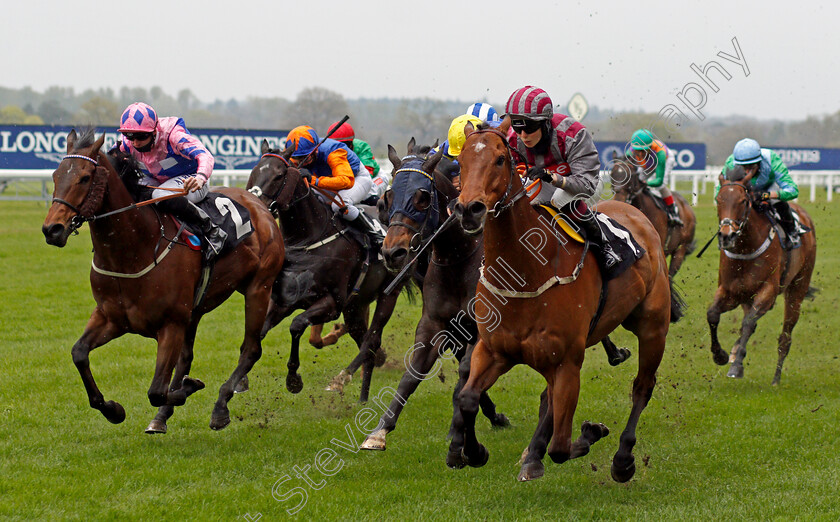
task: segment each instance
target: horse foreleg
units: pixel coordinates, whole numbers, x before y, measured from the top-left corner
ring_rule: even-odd
[[[364,357],[360,397],[359,402],[367,402],[369,395],[373,370],[377,355],[383,352],[381,344],[382,333],[394,310],[399,296],[398,292],[387,295],[380,295],[377,301],[373,316],[360,349]],[[363,309],[363,314],[367,317],[367,309]]]
[[[580,361],[573,359],[564,361],[555,371],[553,383],[549,385],[549,392],[552,398],[553,422],[553,434],[548,450],[549,457],[556,463],[563,463],[571,457],[572,451],[572,443],[571,439],[572,423],[578,400],[580,385],[580,363],[583,357]],[[583,347],[570,348],[570,353],[576,353],[584,349]]]
[[[317,349],[321,349],[325,345],[323,339],[321,335],[323,330],[323,324],[314,324],[310,328],[309,344]]]
[[[627,360],[630,356],[630,351],[626,348],[619,348],[613,343],[609,337],[605,337],[601,342],[602,345],[608,358],[608,361],[611,366],[616,366]]]
[[[736,345],[737,348],[734,359],[727,374],[728,377],[739,378],[743,378],[743,361],[747,353],[746,347],[749,339],[756,329],[757,321],[772,308],[776,295],[774,285],[765,284],[759,291],[751,307],[744,315],[739,339]]]
[[[200,380],[188,377],[194,354],[193,350],[197,327],[200,317],[194,315],[190,325],[185,334],[185,342],[178,361],[170,386],[169,394],[181,391],[187,397],[204,388],[204,383]],[[157,414],[145,430],[146,434],[167,433],[167,421],[174,413],[174,406],[165,405],[160,407]]]
[[[544,467],[542,460],[545,454],[548,443],[552,435],[554,422],[550,396],[549,392],[550,388],[546,387],[540,396],[540,403],[538,415],[538,424],[534,434],[529,445],[523,453],[521,460],[521,468],[518,477],[518,481],[529,481],[544,476]]]
[[[240,348],[240,355],[237,366],[227,381],[220,387],[217,400],[211,415],[210,428],[216,430],[224,429],[230,422],[228,403],[234,395],[237,384],[246,378],[248,373],[262,356],[261,337],[261,326],[266,315],[270,300],[268,289],[270,285],[256,280],[251,282],[245,293],[245,329],[243,341]]]
[[[183,393],[169,393],[169,387],[174,369],[180,357],[185,345],[186,329],[180,321],[174,320],[165,324],[157,333],[158,345],[154,376],[148,391],[148,397],[152,406],[158,407],[166,405],[177,406],[184,404],[187,396]]]
[[[800,280],[795,281],[788,286],[785,291],[785,312],[782,332],[780,335],[778,343],[778,360],[776,370],[771,385],[778,385],[780,382],[782,367],[790,349],[792,338],[792,331],[798,321],[800,315],[801,305],[808,291],[810,278],[806,281]]]
[[[290,356],[287,365],[288,370],[286,381],[287,390],[295,394],[300,392],[303,387],[302,378],[296,373],[300,366],[299,355],[300,340],[306,328],[314,324],[321,324],[336,319],[339,314],[335,300],[331,295],[325,295],[306,310],[294,318],[290,326],[291,340]]]
[[[631,411],[627,424],[620,437],[619,449],[614,456],[611,468],[611,477],[618,482],[627,482],[635,473],[635,461],[632,451],[636,441],[636,429],[640,416],[650,399],[656,383],[656,372],[661,362],[665,346],[667,323],[664,327],[657,325],[644,326],[638,330],[639,346],[639,367],[637,375],[633,382],[632,403]]]
[[[125,410],[117,401],[105,401],[103,395],[97,386],[90,370],[89,359],[89,353],[94,349],[125,333],[108,320],[101,311],[97,308],[91,316],[82,335],[73,346],[71,350],[73,361],[80,375],[87,393],[90,406],[101,412],[109,422],[116,424],[123,422],[125,418]]]
[[[707,320],[710,329],[711,345],[711,350],[714,362],[719,365],[725,365],[728,361],[728,355],[722,350],[717,333],[721,314],[733,310],[737,304],[725,291],[720,285],[716,291],[713,302],[707,311]]]
[[[415,343],[407,357],[406,364],[406,370],[399,383],[397,393],[386,410],[382,414],[377,429],[368,435],[361,446],[362,449],[375,450],[386,450],[386,435],[394,430],[404,405],[422,381],[432,378],[439,373],[441,365],[438,361],[439,355],[434,346],[429,342],[431,335],[443,328],[440,324],[428,322],[422,316],[416,330]]]
[[[489,454],[485,447],[478,442],[475,433],[475,420],[478,412],[481,393],[486,391],[495,383],[497,379],[511,368],[511,363],[502,357],[490,352],[483,340],[479,340],[474,349],[470,362],[470,375],[468,381],[460,392],[458,403],[460,418],[453,418],[453,436],[446,462],[451,467],[461,467],[465,464],[475,467],[483,466],[489,458]]]
[[[679,270],[684,261],[687,254],[687,245],[683,243],[672,253],[669,265],[669,279],[673,279],[673,278]]]

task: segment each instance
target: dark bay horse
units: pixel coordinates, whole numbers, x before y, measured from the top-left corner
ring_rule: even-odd
[[[816,238],[813,220],[800,205],[788,203],[799,215],[802,224],[812,231],[802,235],[800,248],[787,251],[782,247],[777,228],[773,226],[765,213],[758,210],[749,183],[752,176],[745,176],[744,168],[737,166],[719,177],[720,189],[716,197],[719,226],[719,240],[720,254],[717,289],[707,315],[711,336],[711,349],[715,363],[722,365],[731,362],[727,376],[739,378],[743,377],[743,361],[746,355],[746,344],[756,327],[757,321],[772,308],[778,295],[784,292],[785,306],[783,329],[778,341],[778,361],[772,384],[779,384],[784,361],[790,349],[792,331],[798,320],[803,299],[814,295],[816,291],[810,284],[816,257]],[[723,351],[718,340],[717,331],[721,314],[732,310],[740,304],[744,313],[740,335],[729,356]]]
[[[393,147],[389,145],[389,156],[394,168],[394,182],[388,194],[388,232],[383,245],[385,264],[393,272],[399,271],[408,263],[414,262],[421,245],[431,240],[431,255],[421,288],[423,300],[422,315],[415,331],[415,341],[406,359],[406,369],[391,403],[380,419],[379,428],[367,436],[361,447],[370,450],[386,450],[386,435],[394,430],[403,407],[422,381],[438,376],[441,369],[440,357],[449,358],[453,356],[459,361],[459,379],[453,395],[453,404],[468,374],[470,354],[477,339],[476,325],[469,313],[469,306],[474,297],[483,252],[481,235],[466,235],[457,220],[431,238],[446,220],[448,203],[457,199],[459,193],[447,176],[436,169],[442,156],[442,151],[429,157],[423,152],[415,152],[414,139],[409,142],[406,157],[400,159]],[[482,394],[480,402],[482,411],[494,426],[508,426],[509,422],[505,415],[495,412],[495,406],[487,394]]]
[[[691,254],[695,248],[695,241],[696,217],[692,208],[684,197],[677,192],[673,192],[674,200],[679,210],[679,214],[683,222],[682,226],[669,225],[667,212],[658,206],[654,196],[644,181],[640,179],[635,167],[626,157],[624,160],[613,157],[614,162],[610,174],[612,187],[615,194],[614,199],[628,203],[641,210],[654,226],[661,237],[662,245],[666,258],[670,256],[669,276],[673,278],[683,263],[687,255]]]
[[[280,232],[271,215],[255,197],[241,189],[225,188],[215,191],[242,204],[250,213],[254,232],[234,249],[216,260],[206,293],[198,306],[194,306],[194,296],[202,269],[202,255],[175,239],[178,227],[172,219],[149,206],[101,218],[97,216],[135,204],[132,196],[107,156],[100,151],[105,136],[96,139],[92,128],[78,137],[74,130],[67,137],[67,154],[53,174],[55,186],[52,203],[42,227],[47,243],[63,248],[71,233],[89,220],[94,253],[90,281],[96,306],[81,337],[72,348],[73,360],[82,378],[91,406],[100,411],[113,424],[125,420],[125,409],[115,401],[105,401],[95,382],[89,366],[89,352],[126,333],[134,333],[158,340],[156,369],[148,393],[150,403],[161,409],[147,432],[166,432],[166,422],[174,407],[185,403],[187,396],[205,386],[199,380],[188,377],[197,327],[201,317],[221,304],[236,290],[245,295],[245,334],[237,367],[220,389],[209,427],[222,430],[230,421],[227,404],[233,395],[235,386],[250,370],[261,355],[260,331],[269,305],[271,287],[283,263],[284,249]],[[129,174],[136,182],[137,172],[133,170]]]
[[[351,226],[333,214],[328,202],[322,201],[317,192],[289,161],[292,149],[282,152],[270,148],[264,139],[262,146],[262,156],[251,173],[246,187],[278,214],[286,246],[285,264],[274,286],[271,305],[262,330],[262,336],[297,309],[304,309],[289,325],[292,339],[286,382],[287,389],[293,393],[301,392],[303,383],[298,372],[300,339],[307,327],[332,321],[343,315],[349,334],[359,346],[359,354],[332,382],[329,389],[340,391],[359,366],[363,367],[360,401],[367,401],[376,354],[384,355],[381,349],[382,330],[389,320],[397,301],[399,288],[387,295],[383,291],[394,278],[377,258],[370,261],[360,242],[352,238]],[[368,306],[375,302],[375,309],[369,328],[367,324]]]
[[[671,318],[681,313],[669,281],[666,263],[657,232],[641,212],[628,204],[607,200],[597,208],[627,227],[645,253],[633,266],[607,284],[602,311],[595,324],[591,324],[598,313],[603,284],[599,267],[586,246],[566,240],[562,245],[541,223],[539,214],[524,197],[524,187],[513,166],[506,136],[511,122],[506,118],[498,129],[466,126],[467,139],[460,156],[462,191],[455,209],[466,232],[484,232],[485,259],[474,311],[480,338],[472,353],[470,377],[459,396],[459,409],[453,419],[454,434],[446,461],[450,467],[483,466],[490,455],[476,438],[475,422],[480,396],[516,364],[527,364],[546,378],[548,406],[528,449],[518,479],[527,481],[543,475],[542,459],[546,451],[558,463],[587,454],[591,445],[609,432],[602,424],[583,422],[580,437],[572,443],[572,424],[580,387],[580,371],[587,347],[598,342],[621,324],[639,339],[639,370],[633,384],[631,412],[611,468],[612,479],[623,483],[635,475],[634,448],[638,420],[653,392]],[[533,238],[542,229],[542,241]]]

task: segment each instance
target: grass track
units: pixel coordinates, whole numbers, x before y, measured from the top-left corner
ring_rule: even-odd
[[[175,413],[166,436],[145,436],[142,431],[154,413],[145,395],[153,372],[154,342],[137,336],[125,336],[92,353],[91,368],[106,398],[120,401],[127,411],[127,421],[115,427],[90,407],[69,353],[93,307],[88,280],[90,244],[86,227],[61,250],[46,245],[39,230],[46,211],[43,203],[3,202],[0,206],[0,342],[5,381],[0,388],[0,517],[14,519],[181,519],[228,520],[261,513],[264,520],[284,520],[300,496],[281,502],[272,497],[272,488],[284,475],[291,478],[276,489],[277,497],[299,486],[309,495],[296,517],[324,519],[644,519],[838,519],[840,504],[836,492],[840,479],[840,362],[837,345],[838,275],[840,206],[825,203],[805,204],[815,220],[820,244],[813,284],[822,290],[815,301],[806,301],[779,387],[770,387],[783,308],[780,304],[761,320],[749,346],[744,380],[732,380],[710,358],[705,312],[716,284],[717,252],[688,260],[678,276],[690,307],[686,318],[672,328],[657,387],[638,427],[637,474],[629,484],[615,484],[608,469],[629,411],[629,394],[637,360],[631,335],[620,331],[614,339],[635,352],[629,363],[611,369],[599,347],[587,353],[575,426],[588,419],[606,423],[613,432],[581,459],[556,466],[546,459],[546,477],[528,484],[516,483],[517,461],[535,426],[541,378],[520,366],[505,376],[489,392],[514,425],[506,430],[494,430],[480,417],[477,433],[492,455],[485,468],[454,471],[444,465],[456,365],[446,361],[442,372],[446,382],[428,380],[409,401],[385,453],[354,453],[331,444],[331,439],[349,440],[348,427],[358,443],[364,438],[354,426],[359,385],[354,379],[344,397],[322,391],[325,384],[356,352],[349,339],[323,351],[302,348],[303,393],[292,395],[284,388],[288,320],[268,334],[262,359],[251,373],[251,392],[234,397],[230,406],[234,421],[224,432],[212,432],[207,426],[218,388],[234,367],[243,330],[243,301],[238,295],[206,317],[199,329],[192,374],[209,385]],[[374,372],[373,393],[399,382],[404,352],[411,346],[420,306],[402,302],[384,335],[390,367]],[[335,448],[341,467],[332,477],[308,469],[314,488],[295,476],[295,469],[311,465],[322,448]],[[698,206],[698,244],[711,237],[715,218],[709,197]],[[740,323],[740,311],[723,316],[720,333],[724,350],[731,347]]]

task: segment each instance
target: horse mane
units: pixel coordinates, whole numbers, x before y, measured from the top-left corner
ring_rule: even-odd
[[[728,181],[740,181],[747,175],[742,165],[735,165],[731,167],[726,167],[724,171],[724,178]]]
[[[119,178],[125,186],[135,201],[141,200],[144,187],[138,182],[144,175],[137,160],[130,154],[115,148],[108,152],[106,156],[117,173]]]
[[[96,140],[96,128],[91,126],[87,126],[81,129],[74,144],[73,150],[76,151],[92,146]]]

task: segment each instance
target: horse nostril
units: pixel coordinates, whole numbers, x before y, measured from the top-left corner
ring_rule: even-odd
[[[386,265],[392,267],[401,265],[404,261],[407,256],[408,252],[406,248],[402,247],[396,247],[396,248],[385,250],[383,250],[383,256],[385,260]]]
[[[487,211],[487,206],[483,203],[478,201],[474,201],[469,204],[467,208],[467,212],[476,219],[481,219]]]
[[[460,218],[462,217],[464,212],[464,208],[463,204],[459,201],[453,206],[452,212],[459,218]]]
[[[55,223],[49,226],[44,225],[42,228],[42,232],[47,239],[55,238],[60,236],[64,229],[63,225]]]

